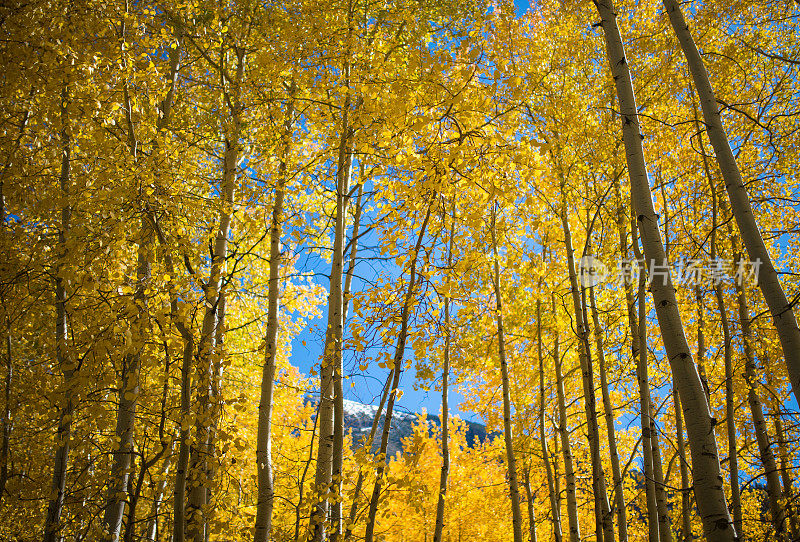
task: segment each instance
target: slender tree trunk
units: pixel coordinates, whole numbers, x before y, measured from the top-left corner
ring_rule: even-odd
[[[373,419],[370,432],[364,446],[367,450],[371,451],[381,415],[389,393],[391,389],[391,384],[394,380],[394,367],[390,371],[383,389],[380,402]],[[353,499],[349,514],[349,519],[345,531],[344,540],[347,541],[351,539],[352,535],[352,528],[355,522],[358,511],[358,505],[365,474],[363,469],[359,469],[359,473],[353,494]]]
[[[654,477],[659,526],[659,537],[662,542],[672,542],[672,535],[667,498],[667,493],[663,470],[662,458],[656,421],[658,410],[651,397],[650,412],[650,435],[651,439]],[[666,193],[665,183],[660,181],[660,169],[658,182],[661,188],[663,213],[664,217],[664,237],[665,255],[668,262],[670,258],[669,249],[669,210]],[[646,351],[646,332],[643,343]]]
[[[638,320],[631,327],[632,332],[636,329],[636,344],[634,348],[636,356],[636,370],[640,404],[640,420],[642,432],[642,443],[645,478],[647,516],[648,524],[648,538],[650,542],[660,541],[660,527],[656,491],[651,426],[651,408],[652,402],[650,397],[647,354],[647,321],[646,298],[646,270],[644,265],[641,261],[642,256],[638,246],[638,239],[636,229],[636,222],[632,220],[632,243],[637,260],[640,260],[639,267],[639,278],[637,295],[638,303]]]
[[[697,303],[698,318],[697,323],[697,338],[698,346],[697,363],[698,373],[705,392],[707,402],[710,406],[710,391],[705,365],[705,359],[706,351],[704,331],[704,308],[703,293],[700,284],[696,284],[695,295]]]
[[[133,439],[139,390],[139,371],[147,333],[147,291],[150,280],[155,232],[148,216],[142,216],[137,259],[136,284],[134,290],[135,318],[131,325],[132,337],[125,354],[120,387],[115,431],[117,447],[114,452],[107,493],[107,502],[104,514],[104,541],[116,542],[119,538],[125,506],[125,493],[133,457]],[[180,47],[170,49],[170,68],[167,79],[169,90],[159,107],[159,116],[156,122],[157,131],[161,131],[169,122],[180,59]],[[140,159],[132,115],[131,101],[126,80],[124,84],[124,94],[129,151],[135,164]],[[154,139],[154,156],[158,155],[158,140]],[[122,23],[122,35],[125,40],[125,24]],[[157,171],[161,164],[155,163],[154,167]],[[123,56],[123,66],[127,62]]]
[[[351,95],[350,86],[351,58],[351,43],[354,35],[353,20],[354,13],[352,0],[348,0],[346,50],[342,70],[342,85],[346,90],[342,110],[336,179],[336,209],[333,252],[331,268],[327,324],[323,359],[320,374],[319,432],[318,453],[315,477],[315,489],[320,496],[311,515],[310,527],[313,542],[322,542],[326,536],[326,522],[330,513],[327,496],[331,489],[341,487],[341,480],[333,480],[334,455],[343,453],[337,448],[335,418],[337,409],[343,424],[343,398],[337,397],[341,392],[341,355],[344,319],[342,281],[348,194],[352,163],[352,139],[354,131],[350,124]],[[339,520],[334,532],[339,534],[341,526]],[[335,494],[336,501],[341,500],[341,494]]]
[[[759,455],[765,474],[773,527],[775,529],[776,539],[785,540],[786,530],[786,519],[782,503],[783,496],[775,456],[772,449],[762,405],[757,390],[759,379],[752,345],[753,339],[745,286],[741,281],[736,281],[738,309],[742,335],[745,358],[745,377],[748,387],[748,401],[753,421],[753,426],[759,450]]]
[[[191,394],[191,368],[194,351],[194,340],[187,332],[184,336],[184,346],[181,372],[180,413],[179,454],[176,467],[174,487],[172,542],[184,542],[185,538],[186,516],[186,490],[189,464],[190,446],[189,440],[191,427],[190,422]]]
[[[564,387],[559,349],[559,336],[556,330],[553,349],[553,354],[556,376],[557,396],[559,415],[559,425],[558,430],[560,434],[564,464],[569,535],[570,542],[580,542],[580,529],[577,512],[576,481],[567,423],[567,411],[565,401]],[[557,317],[555,299],[553,296],[552,304],[554,321]]]
[[[388,463],[388,459],[386,455],[394,405],[396,398],[401,374],[408,331],[408,324],[417,276],[417,262],[429,221],[433,204],[432,201],[428,206],[413,252],[407,289],[404,299],[400,317],[400,329],[392,365],[393,373],[392,382],[386,408],[386,414],[382,431],[378,462],[373,490],[371,495],[365,533],[365,542],[373,542],[375,523],[385,469]]]
[[[800,330],[792,308],[787,298],[762,237],[745,187],[720,116],[717,101],[708,74],[677,0],[664,0],[663,2],[685,57],[699,96],[708,135],[727,190],[733,212],[750,260],[759,264],[758,283],[770,311],[780,340],[795,398],[800,402]]]
[[[654,271],[666,270],[660,279],[651,281],[651,290],[666,352],[679,391],[688,433],[692,459],[695,495],[706,538],[711,542],[735,540],[736,534],[732,526],[721,479],[721,472],[710,412],[701,381],[686,340],[666,257],[660,236],[647,174],[635,100],[631,78],[616,20],[616,13],[611,0],[595,0],[605,37],[609,64],[616,85],[633,200],[649,268]]]
[[[332,265],[331,270],[325,348],[321,370],[321,395],[318,415],[320,419],[317,466],[315,476],[315,487],[320,496],[312,514],[311,523],[314,542],[321,542],[325,537],[325,525],[328,514],[328,500],[325,496],[331,488],[334,447],[334,406],[336,387],[335,382],[340,372],[336,367],[337,351],[342,348],[343,323],[343,294],[342,285],[345,229],[347,206],[347,194],[350,177],[351,155],[349,150],[350,130],[347,118],[348,113],[346,108],[343,115],[337,175],[337,197]]]
[[[287,163],[290,141],[294,124],[293,85],[286,105],[282,149],[270,227],[270,247],[267,322],[265,337],[265,356],[262,375],[256,448],[256,457],[258,488],[254,535],[254,542],[267,542],[270,536],[274,501],[274,486],[271,450],[271,433],[273,406],[274,382],[277,360],[280,290],[280,249],[283,221],[283,208],[287,178]]]
[[[115,433],[117,448],[113,453],[113,462],[108,485],[107,502],[104,515],[104,541],[115,542],[119,539],[127,497],[126,492],[133,461],[134,445],[133,441],[137,402],[140,391],[139,386],[139,371],[143,346],[141,342],[145,340],[144,331],[147,301],[145,291],[150,278],[150,261],[153,236],[148,233],[146,238],[140,241],[134,302],[137,307],[138,314],[131,327],[135,330],[132,334],[135,342],[126,346],[136,351],[125,353],[119,394]]]
[[[563,539],[563,522],[561,522],[561,510],[562,492],[558,458],[561,456],[561,452],[559,448],[559,443],[560,437],[558,429],[558,425],[554,422],[553,427],[554,431],[553,438],[553,446],[554,452],[552,457],[553,467],[553,478],[555,493],[556,506],[559,516],[559,523],[562,528],[562,541]]]
[[[792,474],[790,470],[793,466],[787,449],[780,412],[777,408],[773,414],[773,422],[775,430],[780,462],[780,467],[784,498],[786,503],[785,511],[789,518],[789,524],[792,542],[800,540],[800,523],[796,515],[796,507],[793,503],[794,498],[794,491]],[[765,366],[770,365],[766,362]]]
[[[441,434],[442,442],[442,464],[440,472],[440,477],[433,542],[442,542],[442,533],[444,525],[445,500],[447,489],[450,466],[449,439],[449,404],[448,400],[450,364],[451,335],[450,330],[450,296],[446,295],[444,301],[444,331],[445,341],[443,355],[442,384],[442,415],[441,424],[442,430]],[[452,269],[452,256],[454,240],[456,216],[455,211],[455,197],[453,197],[451,209],[452,220],[448,245],[447,270]]]
[[[653,470],[655,486],[655,491],[659,528],[659,538],[661,542],[672,542],[672,536],[668,504],[668,499],[663,470],[663,466],[655,419],[657,411],[655,405],[651,399],[650,416],[650,435],[651,439],[653,464]]]
[[[548,488],[548,495],[550,503],[553,534],[553,538],[554,542],[562,542],[562,530],[560,512],[560,506],[558,500],[558,492],[554,484],[554,479],[552,469],[550,462],[544,425],[545,400],[544,365],[541,313],[541,301],[539,298],[536,309],[537,319],[537,353],[539,365],[539,385],[540,397],[539,420],[539,433],[540,445],[542,452],[542,460],[544,464],[546,472]],[[540,283],[539,293],[541,294],[541,281]]]
[[[691,512],[689,491],[691,490],[688,472],[688,465],[686,457],[682,415],[680,401],[678,392],[673,381],[673,402],[675,414],[675,419],[677,439],[677,457],[679,462],[679,466],[681,483],[680,487],[681,495],[681,522],[682,528],[681,537],[684,542],[689,541],[694,538],[690,513]]]
[[[725,374],[725,404],[730,483],[731,492],[732,510],[736,532],[742,535],[742,506],[740,493],[737,446],[736,441],[735,408],[734,385],[733,380],[734,376],[732,354],[732,339],[721,283],[716,281],[714,285],[714,290],[720,315],[723,334],[724,362]]]
[[[161,506],[166,489],[169,476],[169,471],[172,465],[172,453],[165,458],[162,470],[162,477],[155,489],[153,496],[153,500],[150,513],[144,529],[142,533],[141,538],[147,542],[156,542],[157,539],[158,521]]]
[[[634,361],[639,395],[641,436],[648,532],[648,541],[655,542],[659,540],[658,508],[656,499],[655,480],[653,465],[650,420],[651,415],[650,411],[651,405],[647,364],[647,348],[646,273],[643,264],[639,261],[637,294],[635,298],[632,289],[633,261],[623,282],[626,300],[626,309],[631,339],[631,357]],[[619,178],[615,175],[615,191],[619,204],[617,222],[621,260],[629,261],[629,255],[626,228],[626,214],[619,184]],[[637,230],[635,220],[630,220],[631,242],[636,260],[641,260],[642,256],[638,244]]]
[[[524,487],[526,494],[526,500],[529,525],[529,542],[537,542],[536,523],[533,496],[530,481],[530,467],[526,466],[524,470],[525,474],[524,479]]]
[[[314,450],[314,441],[316,437],[318,417],[314,419],[311,436],[308,448],[308,458],[306,459],[304,467],[297,486],[298,494],[298,499],[297,504],[295,507],[295,521],[294,536],[293,540],[296,542],[300,542],[300,528],[301,518],[300,513],[303,505],[305,482],[311,462],[312,462]]]
[[[562,202],[561,219],[565,240],[568,270],[579,345],[579,358],[581,367],[584,396],[584,406],[587,423],[587,431],[590,448],[592,469],[592,482],[595,511],[596,536],[598,541],[610,542],[614,541],[613,520],[607,495],[600,451],[600,443],[593,370],[589,340],[589,329],[584,317],[582,293],[578,283],[571,234],[567,214],[567,207],[565,189],[565,180],[562,175],[561,182]]]
[[[738,535],[743,537],[742,524],[742,507],[739,482],[738,459],[736,440],[734,378],[732,351],[732,339],[721,279],[714,276],[713,281],[713,287],[719,313],[723,335],[724,368],[725,372],[725,405],[731,497],[734,526]],[[717,261],[718,253],[717,243],[718,215],[717,195],[715,184],[711,175],[702,141],[702,132],[700,138],[701,150],[705,172],[710,186],[712,203],[712,209],[711,244],[710,255],[712,262]]]
[[[183,347],[180,377],[180,394],[178,435],[178,457],[175,470],[173,504],[173,525],[171,542],[184,542],[186,521],[185,513],[186,501],[186,489],[189,459],[189,450],[191,394],[192,385],[191,370],[194,357],[194,338],[187,323],[179,314],[179,296],[174,282],[175,270],[172,255],[169,250],[165,250],[162,256],[165,267],[170,278],[167,283],[167,287],[170,303],[170,322],[179,333],[183,342]],[[170,244],[162,230],[155,214],[151,214],[152,221],[160,246],[167,248]],[[192,268],[187,264],[187,270],[194,275]],[[164,397],[166,401],[166,388]],[[166,407],[164,402],[162,408]]]
[[[51,486],[51,498],[48,505],[44,531],[44,542],[55,542],[59,539],[60,521],[66,493],[66,480],[69,460],[72,418],[74,407],[73,395],[74,391],[76,367],[70,356],[68,347],[67,298],[64,275],[66,271],[63,263],[67,256],[67,239],[70,233],[72,209],[69,204],[71,177],[70,161],[72,144],[69,121],[68,104],[69,95],[66,84],[61,95],[60,119],[61,123],[61,151],[62,155],[59,181],[61,194],[65,202],[61,211],[61,221],[58,233],[58,262],[56,266],[55,293],[56,320],[55,324],[56,340],[56,363],[62,372],[64,380],[63,386],[64,394],[63,404],[60,409],[56,440],[53,475]]]
[[[334,427],[334,447],[332,459],[332,476],[335,493],[338,497],[333,503],[331,515],[332,529],[330,538],[331,542],[337,542],[342,537],[343,525],[342,503],[344,498],[343,491],[344,429],[343,353],[340,347],[336,352],[335,368]],[[358,254],[358,243],[362,206],[364,175],[364,168],[362,163],[360,169],[359,185],[350,244],[350,251],[348,267],[344,281],[342,318],[343,322],[343,329],[346,323],[351,292],[352,281]]]
[[[222,208],[212,252],[212,258],[208,281],[204,288],[205,308],[200,339],[198,343],[197,396],[196,400],[198,411],[195,424],[195,433],[190,461],[191,465],[189,473],[192,477],[192,485],[189,497],[189,536],[192,542],[206,542],[207,519],[205,510],[208,501],[211,472],[210,462],[214,451],[210,449],[215,408],[211,403],[214,381],[213,355],[216,350],[217,329],[220,324],[220,303],[229,236],[233,218],[233,209],[238,165],[241,149],[239,138],[241,133],[243,108],[239,96],[245,68],[245,50],[238,47],[235,79],[232,83],[233,91],[229,97],[231,120],[226,129],[223,175],[220,190]]]
[[[500,284],[499,263],[497,243],[495,206],[492,206],[492,222],[490,227],[492,240],[492,247],[494,258],[493,280],[496,303],[496,316],[498,340],[498,351],[502,380],[503,407],[504,438],[506,450],[507,470],[510,489],[514,542],[522,542],[522,519],[519,490],[516,467],[516,461],[513,446],[510,391],[509,384],[509,374],[506,356],[503,315],[503,305]]]
[[[625,276],[623,286],[625,291],[628,322],[631,338],[631,355],[636,368],[636,376],[639,395],[641,436],[645,490],[645,499],[649,542],[657,542],[659,538],[658,507],[657,507],[653,466],[650,420],[651,403],[649,390],[647,360],[647,347],[646,274],[644,266],[640,261],[642,257],[639,247],[635,220],[630,220],[631,243],[638,267],[638,282],[636,298],[632,291],[633,261],[627,271],[632,280]],[[617,222],[620,250],[620,255],[623,261],[628,261],[629,256],[626,228],[625,210],[619,185],[619,179],[615,174],[615,191],[620,206],[617,213]]]
[[[626,508],[624,494],[624,487],[620,467],[617,447],[615,425],[615,418],[611,401],[607,375],[602,332],[595,296],[594,286],[590,290],[591,309],[598,360],[605,417],[614,486],[612,503],[613,501],[616,507],[619,538],[620,542],[627,542],[627,527]]]

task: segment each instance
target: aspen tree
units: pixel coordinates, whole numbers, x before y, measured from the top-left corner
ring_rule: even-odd
[[[342,68],[345,96],[342,104],[336,174],[336,203],[333,250],[331,264],[327,320],[324,351],[320,374],[319,428],[320,434],[314,485],[319,497],[311,517],[310,525],[313,542],[322,542],[325,538],[326,521],[329,514],[329,504],[328,495],[331,491],[334,448],[334,429],[336,382],[341,376],[341,369],[337,367],[338,351],[342,348],[343,326],[343,295],[342,284],[347,205],[352,163],[352,139],[354,131],[350,124],[351,104],[350,73],[350,50],[353,33],[353,5],[349,0],[347,16],[347,48]]]
[[[332,508],[331,519],[333,526],[330,537],[332,542],[337,541],[342,535],[343,524],[342,503],[344,441],[344,432],[345,426],[344,413],[343,368],[342,363],[343,353],[341,348],[336,351],[335,369],[336,373],[335,377],[334,422],[334,448],[332,460],[332,475],[336,498]],[[364,179],[364,167],[362,162],[358,186],[358,192],[353,220],[353,227],[350,242],[350,250],[348,268],[345,275],[343,294],[343,326],[347,319],[349,302],[351,295],[352,281],[357,260],[360,224],[361,220]]]
[[[737,434],[735,422],[734,372],[733,367],[732,339],[729,321],[721,281],[718,277],[713,277],[713,286],[723,334],[723,347],[725,382],[725,410],[728,447],[728,457],[732,510],[736,532],[741,536],[744,534],[742,530],[742,508],[739,478],[737,443]],[[716,190],[706,163],[706,173],[711,185],[712,211],[711,250],[710,255],[712,262],[717,261],[717,245],[718,211]]]
[[[717,100],[706,69],[677,0],[662,0],[671,24],[681,47],[698,93],[708,136],[724,181],[731,207],[750,260],[759,264],[758,284],[771,313],[774,325],[778,333],[793,391],[797,400],[800,401],[800,330],[792,307],[787,298],[761,234],[741,174],[720,116]]]
[[[645,482],[648,531],[649,542],[655,542],[660,540],[660,528],[657,498],[656,493],[656,478],[654,466],[651,425],[652,414],[651,409],[652,403],[650,395],[648,369],[647,346],[646,273],[645,265],[640,261],[638,271],[638,287],[635,301],[626,285],[626,292],[630,308],[638,307],[638,314],[636,309],[629,312],[629,325],[633,338],[635,335],[635,345],[631,345],[635,359],[637,380],[639,393],[640,415]],[[635,220],[631,220],[631,242],[636,260],[642,260]]]
[[[197,347],[198,366],[197,375],[197,414],[194,441],[190,458],[190,472],[192,484],[188,502],[190,515],[187,519],[191,542],[206,542],[207,519],[205,509],[208,502],[209,461],[212,457],[213,451],[210,447],[213,407],[210,403],[213,383],[213,360],[216,350],[217,329],[220,324],[220,304],[230,231],[232,226],[238,165],[241,152],[240,137],[243,123],[242,114],[241,90],[246,63],[245,48],[237,45],[234,49],[235,63],[235,74],[228,80],[228,76],[220,74],[226,87],[223,92],[229,109],[230,119],[223,119],[223,128],[225,135],[225,146],[223,160],[223,173],[220,188],[220,202],[222,206],[213,244],[211,263],[207,281],[204,290],[205,306],[200,337]]]
[[[736,279],[737,300],[745,360],[745,378],[748,388],[747,392],[749,405],[758,447],[759,455],[767,482],[767,490],[771,516],[776,538],[780,540],[785,540],[786,528],[786,518],[782,504],[783,496],[776,462],[761,402],[757,390],[758,379],[749,311],[747,302],[746,285]],[[736,261],[743,263],[742,255],[740,254]],[[731,241],[737,242],[738,238]]]
[[[538,424],[540,445],[542,452],[542,460],[544,464],[547,478],[548,498],[550,506],[553,534],[553,541],[562,542],[562,531],[560,511],[558,496],[554,482],[553,470],[550,461],[544,425],[545,399],[545,389],[544,360],[542,338],[542,332],[541,299],[537,299],[536,309],[537,333],[537,355],[539,366],[539,389],[540,403]],[[542,295],[540,279],[538,293]]]
[[[602,332],[600,325],[594,286],[590,286],[589,290],[590,294],[592,318],[597,352],[600,378],[610,456],[614,486],[612,501],[615,505],[617,514],[618,530],[620,542],[627,542],[627,523],[623,481],[620,468],[615,426],[615,418],[613,412],[613,408],[610,396]]]
[[[134,428],[139,395],[141,359],[147,338],[145,329],[148,316],[148,306],[147,291],[150,286],[151,270],[155,240],[155,235],[149,214],[146,210],[142,217],[138,243],[136,274],[133,299],[136,311],[131,327],[133,331],[129,352],[125,353],[120,385],[115,433],[118,447],[113,453],[113,460],[108,487],[108,497],[103,519],[105,540],[115,542],[119,539],[125,505],[125,497],[134,451]],[[157,154],[159,147],[158,137],[169,122],[180,60],[180,49],[177,45],[169,52],[169,70],[167,74],[168,91],[156,110],[158,116],[155,122],[156,136],[151,144],[154,150],[153,167],[157,176],[161,167]],[[139,144],[132,117],[132,108],[129,85],[125,80],[123,88],[128,149],[134,165],[143,159],[138,152]],[[122,47],[120,64],[124,70],[128,64],[124,48],[127,40],[125,23],[123,19],[120,31]]]
[[[691,541],[694,537],[692,530],[690,499],[690,486],[687,462],[685,448],[685,440],[683,428],[683,421],[679,395],[673,379],[672,385],[673,405],[675,413],[676,439],[676,453],[679,464],[680,479],[681,517],[681,539],[684,541]]]
[[[162,467],[161,479],[159,481],[153,497],[151,510],[140,537],[147,542],[156,542],[156,538],[158,530],[158,522],[162,500],[167,488],[169,471],[172,466],[172,454],[166,458]]]
[[[412,254],[408,281],[400,316],[400,328],[392,364],[393,376],[386,408],[386,413],[382,430],[375,481],[370,499],[364,541],[373,542],[374,536],[375,523],[383,481],[384,474],[388,460],[386,455],[394,405],[397,397],[408,333],[408,323],[418,275],[417,264],[432,210],[433,202],[426,203],[427,209]]]
[[[55,323],[56,363],[63,375],[64,400],[59,412],[51,491],[44,528],[44,542],[55,542],[60,539],[59,526],[65,497],[67,472],[69,461],[72,419],[75,406],[73,392],[76,368],[70,354],[68,342],[67,302],[68,298],[65,282],[66,271],[64,262],[67,258],[67,247],[71,226],[72,210],[69,202],[71,179],[71,150],[72,146],[69,110],[70,95],[68,83],[65,83],[61,93],[60,118],[60,137],[61,159],[59,181],[61,195],[65,203],[61,209],[61,217],[58,232],[58,261],[55,274],[55,305],[56,319]]]
[[[585,320],[581,295],[582,290],[578,284],[571,233],[567,215],[566,182],[562,171],[560,180],[561,196],[561,220],[565,240],[566,256],[575,320],[575,327],[579,345],[579,358],[581,367],[584,398],[584,407],[587,424],[587,430],[591,456],[593,497],[595,505],[595,513],[596,537],[607,542],[614,541],[613,520],[605,484],[605,480],[600,453],[599,430],[597,419],[593,366],[589,342],[589,329]]]
[[[531,489],[530,476],[530,466],[527,465],[523,467],[524,469],[524,480],[523,484],[525,489],[529,529],[529,542],[536,542],[537,538],[536,524],[534,504],[534,496]]]
[[[500,276],[496,226],[496,211],[494,203],[491,210],[491,222],[490,227],[493,256],[493,284],[495,297],[498,346],[498,354],[502,378],[503,416],[504,438],[506,453],[507,468],[512,509],[512,519],[514,542],[522,542],[522,519],[519,490],[516,468],[516,461],[514,451],[511,418],[511,404],[509,384],[509,374],[506,356],[506,348],[503,321],[503,304],[500,286]]]
[[[743,536],[742,507],[739,481],[738,456],[736,439],[734,381],[732,335],[720,277],[713,277],[713,289],[720,317],[720,321],[723,333],[723,353],[725,377],[725,403],[726,425],[728,444],[728,459],[730,478],[732,509],[735,529],[739,536]],[[710,187],[712,210],[712,220],[710,236],[710,256],[712,263],[717,261],[718,254],[717,233],[719,222],[719,210],[716,187],[710,169],[696,110],[693,103],[694,122],[698,131],[699,149],[701,155],[704,173]]]
[[[278,167],[278,180],[276,185],[270,227],[270,242],[267,327],[265,335],[265,358],[263,363],[256,449],[256,462],[258,481],[258,498],[255,519],[254,542],[268,542],[271,532],[274,501],[274,489],[273,466],[271,451],[271,436],[274,393],[274,381],[277,362],[278,344],[280,281],[280,270],[281,260],[280,249],[284,216],[284,203],[287,178],[287,164],[290,142],[294,125],[294,105],[293,100],[294,82],[289,89],[286,105],[281,147],[281,158]]]
[[[451,300],[448,292],[444,299],[444,337],[442,379],[442,388],[441,449],[442,459],[434,531],[433,542],[442,542],[442,533],[444,525],[445,500],[447,492],[448,479],[450,470],[449,435],[449,395],[450,359],[451,349],[450,310]],[[447,271],[453,268],[453,248],[455,232],[456,215],[455,196],[453,195],[451,207],[451,223],[447,254]]]
[[[650,286],[665,348],[679,391],[688,433],[692,458],[694,487],[699,514],[703,523],[705,536],[712,542],[733,540],[737,537],[732,525],[721,480],[719,460],[709,408],[701,382],[683,331],[683,327],[659,231],[647,174],[631,77],[624,51],[613,4],[610,0],[595,0],[605,38],[608,60],[617,91],[634,211],[636,215],[645,255],[651,268],[667,269],[665,279],[652,281]]]
[[[797,517],[797,509],[794,503],[795,493],[791,471],[792,466],[787,447],[787,443],[784,434],[780,411],[776,408],[773,412],[773,424],[775,429],[776,439],[776,444],[778,449],[780,470],[784,496],[786,513],[789,518],[789,523],[791,540],[797,540],[800,535],[800,522]]]
[[[555,369],[559,418],[558,430],[561,439],[566,487],[566,494],[569,534],[569,542],[580,542],[580,527],[578,522],[576,490],[576,477],[573,464],[573,459],[569,437],[567,414],[561,360],[559,349],[559,336],[557,330],[553,342],[553,356]],[[557,318],[555,296],[552,296],[552,310],[554,319]]]

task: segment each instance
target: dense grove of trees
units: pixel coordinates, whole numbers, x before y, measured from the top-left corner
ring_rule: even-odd
[[[252,1],[13,0],[0,6],[0,339],[0,541],[454,541],[800,540],[800,339],[795,306],[799,298],[800,3],[774,0],[537,1],[524,13],[506,0],[348,0]],[[413,385],[442,395],[441,431],[421,415],[401,454],[387,454],[390,426],[402,389]],[[385,379],[371,430],[355,436],[344,427],[344,391],[367,374]],[[291,343],[318,317],[321,357],[309,375],[292,363]],[[485,420],[490,437],[468,446],[464,422],[448,413],[450,387],[466,397],[460,408]]]

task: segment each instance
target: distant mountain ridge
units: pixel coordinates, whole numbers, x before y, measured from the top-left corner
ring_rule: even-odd
[[[365,404],[349,400],[344,400],[344,411],[345,431],[351,431],[354,443],[364,443],[369,435],[378,406]],[[403,450],[403,439],[412,435],[414,426],[420,413],[410,413],[395,409],[393,412],[387,449],[387,455],[393,455],[397,452]],[[487,435],[486,427],[482,424],[465,420],[464,422],[467,426],[466,438],[468,446],[473,447],[477,443],[483,442]],[[377,453],[380,443],[380,436],[385,418],[383,413],[380,418],[375,438],[372,445],[373,452]],[[442,421],[438,415],[426,414],[430,430],[438,431]],[[316,403],[316,398],[307,397],[306,402]]]

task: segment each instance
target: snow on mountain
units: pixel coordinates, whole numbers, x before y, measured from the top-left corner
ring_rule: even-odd
[[[345,429],[351,433],[354,443],[364,444],[369,435],[374,418],[378,408],[378,404],[370,405],[347,399],[343,400]],[[392,455],[402,450],[402,440],[413,434],[413,429],[419,414],[400,410],[396,404],[393,412],[389,438],[387,445],[387,454]],[[467,435],[467,441],[471,446],[476,438],[481,441],[486,437],[486,429],[482,424],[467,421],[468,428]],[[372,447],[373,452],[378,452],[381,432],[385,418],[385,407],[381,416]],[[439,416],[428,414],[427,419],[430,430],[437,431],[440,425]],[[317,398],[307,397],[306,401],[316,404]]]

